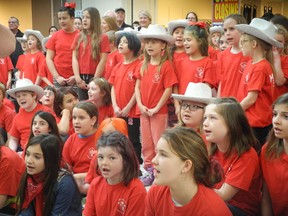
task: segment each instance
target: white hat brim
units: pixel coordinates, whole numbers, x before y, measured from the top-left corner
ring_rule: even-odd
[[[137,36],[140,40],[149,39],[147,38],[151,39],[149,38],[153,39],[157,39],[162,40],[168,43],[168,45],[173,45],[175,42],[175,37],[174,39],[171,35],[165,34],[166,35],[162,34],[161,35],[159,34],[138,34]]]
[[[29,86],[25,86],[17,88],[12,88],[14,89],[7,90],[7,95],[8,93],[11,97],[16,98],[16,92],[23,91],[28,91],[35,92],[37,94],[37,98],[39,99],[43,97],[44,93],[44,92],[43,88],[37,85],[33,85]]]
[[[122,30],[115,32],[115,36],[118,37],[120,35],[125,33],[137,35],[141,33],[140,32],[136,30],[132,30],[132,28],[129,32],[129,30]]]
[[[42,44],[42,39],[43,41],[44,37],[41,33],[41,32],[29,29],[24,32],[24,33],[28,39],[28,36],[32,34],[33,35],[37,37]]]
[[[205,104],[209,104],[210,103],[214,100],[216,99],[214,98],[205,98],[195,97],[191,97],[183,95],[177,94],[172,94],[172,97],[179,101],[191,101]]]
[[[256,28],[253,26],[246,24],[237,24],[239,25],[235,25],[235,27],[238,31],[242,33],[246,33],[262,40],[268,43],[273,46],[280,48],[283,48],[283,44],[279,42],[273,38],[270,37],[265,34],[260,30]]]
[[[42,47],[45,52],[46,52],[46,45],[48,41],[51,37],[51,35],[47,37],[45,37],[42,41]]]
[[[187,20],[183,20],[183,19],[181,20],[175,20],[168,23],[168,31],[169,35],[172,35],[174,30],[177,28],[181,27],[185,28],[185,27],[189,26],[189,22]]]

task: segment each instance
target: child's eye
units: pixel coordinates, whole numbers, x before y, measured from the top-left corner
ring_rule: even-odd
[[[273,112],[273,117],[276,117],[277,116],[277,112]]]
[[[99,155],[98,154],[98,159],[101,160],[103,159],[103,156]]]
[[[110,160],[115,160],[116,158],[112,156],[111,155]]]

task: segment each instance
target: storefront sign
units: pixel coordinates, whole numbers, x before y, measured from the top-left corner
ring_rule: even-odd
[[[215,22],[219,23],[223,22],[224,18],[229,15],[232,14],[238,14],[240,11],[240,0],[212,0],[213,2],[213,13],[212,22],[215,23]]]

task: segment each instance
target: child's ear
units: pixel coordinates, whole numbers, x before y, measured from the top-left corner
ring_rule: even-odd
[[[256,40],[252,40],[252,47],[255,48],[257,47],[257,41]]]

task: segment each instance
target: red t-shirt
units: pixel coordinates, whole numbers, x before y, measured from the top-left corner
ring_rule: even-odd
[[[181,207],[177,206],[173,203],[171,194],[169,186],[160,186],[154,185],[150,188],[146,197],[145,204],[145,216],[163,215],[168,216],[198,215],[205,216],[228,216],[232,215],[224,201],[211,189],[206,187],[203,185],[199,184],[197,192],[189,203]]]
[[[135,82],[136,84],[135,73],[136,73],[140,70],[141,62],[138,58],[137,60],[129,64],[125,64],[121,63],[116,65],[113,70],[111,75],[109,81],[114,87],[116,97],[116,101],[118,106],[121,110],[128,104],[135,92]],[[128,115],[130,117],[135,118],[139,117],[136,113],[136,102],[135,104],[131,109]]]
[[[107,61],[105,66],[105,70],[102,75],[106,80],[109,80],[110,77],[114,67],[119,63],[121,62],[122,64],[123,60],[123,56],[120,54],[119,54],[118,50],[117,50],[113,52],[108,54]]]
[[[199,60],[192,60],[189,58],[182,59],[178,61],[174,61],[174,66],[175,70],[178,80],[179,83],[178,88],[178,93],[180,94],[184,94],[189,83],[190,82],[198,83],[201,82],[205,82],[211,85],[211,86],[215,86],[216,82],[216,79],[213,68],[213,61],[208,57],[204,57],[203,59]]]
[[[266,149],[268,144],[265,144],[262,148],[260,159],[261,161],[261,166],[263,178],[267,186],[270,196],[272,204],[274,215],[288,215],[288,183],[287,185],[288,179],[288,155],[283,152],[280,156],[281,157],[270,160],[265,158]]]
[[[149,63],[148,65],[148,69],[144,71],[144,75],[142,77],[139,70],[138,73],[134,73],[136,78],[141,80],[140,85],[141,98],[142,104],[148,108],[149,109],[156,107],[165,90],[170,87],[174,87],[172,86],[178,83],[177,80],[173,67],[171,62],[167,60],[163,64],[161,68],[160,72],[158,72],[158,65],[153,65]],[[158,113],[159,114],[166,114],[168,111],[167,104],[162,106]],[[137,114],[140,114],[140,110],[136,108],[137,110],[136,109]]]
[[[239,189],[240,189],[237,193],[228,203],[239,208],[244,211],[249,215],[258,215],[260,212],[260,208],[261,192],[260,194],[261,186],[261,179],[259,162],[258,155],[252,146],[249,150],[244,153],[238,158],[237,154],[232,155],[231,158],[225,158],[225,154],[221,153],[218,149],[212,158],[218,161],[223,168],[224,174],[222,181],[213,186],[217,189],[220,189],[223,184],[226,183]]]
[[[79,73],[82,74],[87,74],[94,75],[99,62],[92,57],[92,51],[91,38],[89,34],[87,37],[87,43],[84,48],[83,43],[84,42],[81,42],[78,50],[78,55]],[[109,40],[107,35],[102,33],[101,37],[100,48],[100,53],[109,53],[110,51]],[[78,43],[78,40],[81,34],[80,32],[75,38],[72,47],[73,51],[75,49]]]
[[[10,130],[12,126],[13,120],[16,114],[14,110],[13,110],[9,107],[3,104],[2,105],[0,108],[0,128],[2,128],[8,133]]]
[[[283,85],[282,86],[278,86],[275,84],[273,95],[273,100],[274,102],[277,98],[283,94],[288,92],[288,81],[286,81],[287,82]],[[284,74],[284,77],[288,80],[288,56],[286,55],[281,55],[281,67]]]
[[[25,58],[26,54],[21,54],[18,58],[17,62],[16,67],[19,71],[23,71],[23,67],[25,62]]]
[[[24,160],[16,153],[7,147],[5,146],[1,146],[0,149],[1,153],[0,164],[0,194],[3,195],[12,196],[16,196],[17,192],[20,182],[21,177],[24,172],[26,167],[25,166]]]
[[[213,47],[209,45],[208,48],[208,54],[212,61],[217,61],[218,53],[218,51],[213,48]]]
[[[239,85],[240,82],[247,63],[250,59],[250,57],[244,57],[242,53],[243,52],[240,52],[236,54],[231,53],[231,49],[229,48],[219,54],[217,62],[217,77],[219,77],[221,85],[221,97],[237,97]]]
[[[10,99],[4,98],[3,100],[3,104],[7,106],[13,110],[14,112],[15,110],[15,105]]]
[[[252,64],[252,61],[247,62],[247,65],[242,77],[242,78],[238,87],[238,92],[237,99],[241,102],[247,95],[249,91],[258,91],[258,96],[256,102],[252,106],[245,110],[245,112],[251,127],[264,127],[270,125],[272,122],[272,114],[273,92],[274,80],[272,68],[267,60],[265,59],[255,64]]]
[[[48,68],[46,61],[43,61],[42,65],[40,67],[39,72],[39,76],[42,77],[46,77],[53,85],[53,77],[51,73]],[[48,85],[44,82],[41,82],[41,87],[44,87]]]
[[[74,173],[84,173],[88,172],[91,161],[93,157],[96,153],[96,133],[93,134],[87,137],[82,137],[80,138],[81,135],[75,133],[70,136],[69,137],[65,143],[63,149],[63,153],[62,153],[64,161],[68,163],[71,167]]]
[[[174,52],[173,57],[173,62],[176,61],[178,61],[182,59],[189,58],[189,57],[186,53],[185,51],[181,52]]]
[[[31,122],[34,115],[37,111],[44,111],[52,113],[55,117],[55,114],[47,107],[40,104],[36,104],[38,105],[30,112],[25,111],[24,109],[20,107],[19,111],[14,118],[12,126],[9,132],[10,135],[14,137],[19,139],[21,148],[24,150],[28,141],[30,135],[31,129]]]
[[[72,51],[71,46],[73,42],[75,37],[78,33],[80,31],[76,30],[72,33],[68,33],[61,29],[53,34],[46,44],[46,48],[51,50],[55,52],[54,60],[54,64],[59,75],[65,78],[68,78],[75,75],[74,74],[72,68]]]
[[[8,80],[8,74],[10,70],[11,72],[14,68],[11,60],[9,56],[8,57],[2,58],[0,58],[0,82],[2,82],[5,86]]]
[[[98,163],[97,159],[98,161],[97,152],[92,159],[90,164],[89,169],[85,178],[85,182],[91,184],[92,180],[98,176],[100,176],[97,173],[97,163]]]
[[[99,108],[98,109],[98,125],[100,125],[102,121],[106,119],[107,118],[114,117],[114,110],[112,106],[112,104],[107,106],[102,106]]]
[[[126,187],[122,182],[115,185],[109,185],[106,180],[101,175],[93,180],[89,188],[83,215],[87,216],[102,215],[109,215],[118,216],[122,215],[137,216],[144,216],[144,212],[145,208],[144,202],[146,194],[146,190],[144,187],[142,182],[137,178],[133,179]]]

